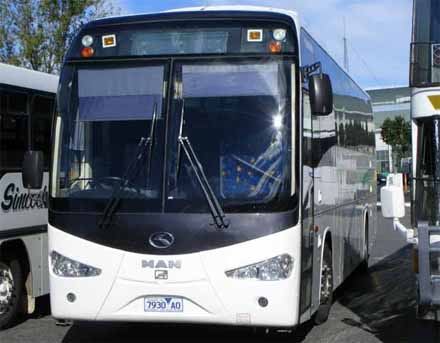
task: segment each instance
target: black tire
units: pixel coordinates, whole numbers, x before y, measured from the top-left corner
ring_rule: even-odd
[[[0,300],[3,300],[3,303],[0,303],[0,330],[11,327],[23,313],[25,295],[24,276],[23,270],[20,263],[17,259],[13,259],[10,261],[0,261],[0,291],[4,291],[0,295]]]
[[[327,321],[329,316],[331,307],[333,302],[333,279],[332,256],[332,251],[327,243],[324,248],[323,256],[323,260],[321,274],[321,285],[320,304],[316,313],[314,317],[314,321],[316,325],[320,325]]]

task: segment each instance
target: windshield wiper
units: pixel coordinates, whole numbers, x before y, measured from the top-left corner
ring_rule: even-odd
[[[187,157],[194,172],[209,206],[214,222],[218,229],[225,229],[229,227],[230,222],[226,218],[225,214],[218,200],[209,183],[206,175],[203,170],[203,168],[195,153],[191,144],[188,137],[179,137],[179,143],[182,147],[184,152]]]
[[[182,135],[184,118],[184,103],[182,100],[182,108],[180,128],[179,136],[178,138],[179,146],[177,163],[180,164],[180,148],[181,146],[196,176],[196,178],[201,188],[207,202],[216,227],[221,230],[229,228],[230,223],[225,214],[215,194],[210,185],[201,163],[197,157],[188,137],[183,137]]]
[[[123,176],[122,181],[114,190],[104,210],[99,226],[101,228],[106,228],[111,223],[113,215],[116,212],[121,200],[121,190],[133,182],[138,176],[143,166],[146,164],[147,188],[149,187],[151,170],[151,164],[157,119],[157,105],[155,102],[154,106],[151,126],[148,138],[146,140],[143,136],[139,143],[135,159],[130,164]]]

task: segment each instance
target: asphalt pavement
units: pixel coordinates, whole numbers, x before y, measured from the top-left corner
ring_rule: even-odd
[[[411,248],[399,234],[393,231],[391,221],[383,219],[378,211],[378,233],[375,246],[371,254],[369,273],[355,272],[336,293],[336,298],[328,322],[320,326],[313,326],[311,322],[304,324],[291,334],[279,334],[227,327],[159,325],[123,323],[78,323],[64,327],[56,326],[55,321],[51,318],[48,297],[39,299],[37,313],[13,328],[0,332],[0,343],[47,343],[124,342],[180,342],[184,341],[201,342],[241,342],[245,341],[262,342],[293,342],[334,343],[407,342],[440,342],[440,324],[416,320],[415,312],[415,278],[412,272]]]

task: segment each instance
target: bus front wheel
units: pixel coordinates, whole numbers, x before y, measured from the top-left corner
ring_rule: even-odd
[[[320,304],[316,313],[314,319],[315,324],[320,325],[327,321],[333,301],[333,279],[332,256],[332,252],[330,247],[327,243],[324,248],[321,275]]]
[[[13,259],[7,262],[0,261],[0,330],[7,328],[14,324],[21,312],[20,310],[24,294],[23,272],[20,263],[17,259]]]

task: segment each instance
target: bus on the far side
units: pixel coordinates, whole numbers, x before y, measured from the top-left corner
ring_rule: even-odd
[[[55,95],[58,83],[58,76],[42,73],[0,63],[0,259],[0,330],[13,324],[19,315],[34,312],[35,298],[48,293],[47,231],[48,177],[50,154],[51,123],[54,111]],[[38,190],[28,191],[22,183],[22,166],[25,153],[30,150],[40,150],[45,159],[41,161],[44,171],[43,181]]]

